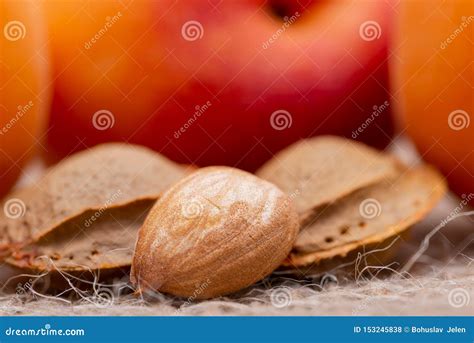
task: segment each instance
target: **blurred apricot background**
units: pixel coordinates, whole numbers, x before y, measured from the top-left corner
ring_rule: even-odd
[[[223,164],[254,170],[279,150],[299,139],[320,134],[336,134],[363,141],[381,149],[401,134],[410,136],[424,159],[439,166],[458,195],[474,193],[474,124],[470,123],[473,111],[473,9],[471,0],[409,0],[299,0],[184,1],[164,0],[148,1],[0,0],[2,33],[0,55],[0,193],[4,194],[14,183],[29,157],[37,151],[50,162],[102,142],[123,141],[146,145],[179,162],[200,165]]]
[[[124,140],[149,146],[180,162],[202,165],[223,164],[254,170],[277,151],[300,138],[323,133],[331,133],[350,136],[354,127],[359,126],[374,107],[389,99],[387,51],[390,11],[389,3],[377,1],[309,1],[305,7],[283,6],[293,2],[251,0],[237,1],[132,1],[60,2],[51,0],[45,2],[50,34],[55,83],[48,138],[51,148],[61,157],[79,149],[109,140]],[[359,138],[383,148],[392,133],[389,109],[363,135]],[[377,20],[375,39],[368,40],[360,36],[360,26],[370,20]],[[92,118],[95,113],[103,122],[94,127]]]
[[[2,27],[2,33],[0,49],[0,174],[1,178],[0,187],[0,196],[6,193],[21,173],[26,162],[36,151],[38,142],[45,133],[46,125],[50,111],[50,73],[48,52],[46,48],[47,35],[42,7],[33,1],[0,1],[0,20]]]
[[[446,176],[452,188],[458,195],[466,197],[474,193],[474,124],[471,120],[474,114],[474,7],[473,1],[456,0],[452,1],[405,1],[401,3],[400,11],[399,30],[395,40],[399,52],[393,60],[394,97],[400,100],[399,114],[404,118],[403,127],[415,143],[423,158],[439,167]]]

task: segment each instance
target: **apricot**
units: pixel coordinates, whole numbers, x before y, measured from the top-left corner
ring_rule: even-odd
[[[374,118],[373,110],[389,101],[387,51],[390,29],[391,6],[385,1],[304,1],[292,7],[289,2],[256,0],[240,1],[96,1],[88,2],[47,0],[46,3],[55,73],[54,96],[47,141],[60,158],[73,151],[109,141],[124,141],[146,145],[181,163],[204,165],[227,165],[254,170],[278,151],[301,138],[328,133],[349,137],[372,116],[375,120],[355,138],[381,147],[388,143],[392,132],[390,106]]]
[[[472,10],[472,1],[466,0],[448,1],[419,0],[400,2],[400,17],[398,35],[395,41],[394,76],[394,98],[397,99],[403,124],[424,159],[436,165],[446,176],[451,187],[461,197],[472,199],[474,195],[474,176],[474,69],[473,56],[474,18]]]
[[[3,0],[0,3],[0,19],[2,34],[0,41],[0,181],[0,196],[5,194],[12,186],[21,172],[28,158],[32,156],[37,148],[44,126],[50,98],[49,89],[49,74],[47,54],[46,35],[42,9],[32,0],[25,1]]]

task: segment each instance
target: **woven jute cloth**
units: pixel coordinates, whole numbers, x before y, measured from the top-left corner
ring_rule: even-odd
[[[402,267],[420,248],[442,212],[439,208],[424,222],[416,226],[410,240],[403,241],[393,262],[385,265],[370,266],[354,264],[343,271],[328,272],[314,277],[310,275],[296,277],[286,272],[277,272],[260,283],[229,297],[203,301],[191,299],[178,299],[161,294],[145,298],[137,297],[127,291],[127,274],[120,281],[121,289],[109,290],[104,293],[97,284],[94,291],[83,292],[72,297],[55,296],[27,291],[4,293],[0,299],[0,315],[56,315],[60,316],[77,315],[213,315],[411,315],[474,315],[474,222],[465,217],[450,223],[431,238],[427,247],[410,270],[401,273]]]
[[[343,285],[330,282],[324,286],[316,285],[300,285],[296,282],[288,281],[277,287],[267,289],[256,287],[242,297],[230,299],[225,298],[194,303],[184,302],[180,304],[168,297],[146,301],[130,295],[115,298],[111,303],[95,302],[93,297],[69,303],[59,299],[33,298],[24,301],[19,297],[6,295],[0,302],[0,311],[2,315],[56,315],[60,316],[79,315],[111,315],[115,316],[154,315],[287,315],[450,315],[474,315],[474,267],[458,261],[454,261],[449,265],[439,269],[435,268],[430,272],[423,275],[401,278],[395,276],[384,279],[361,280],[357,282],[349,282]]]

